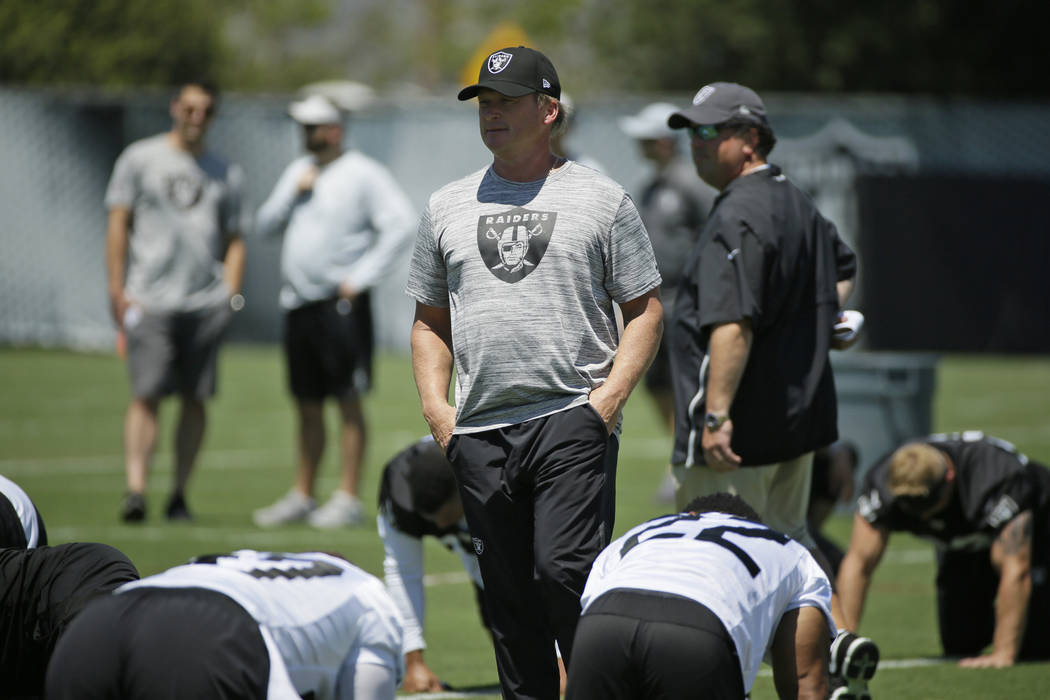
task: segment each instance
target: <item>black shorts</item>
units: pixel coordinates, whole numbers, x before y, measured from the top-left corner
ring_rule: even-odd
[[[25,528],[17,511],[14,506],[4,494],[0,492],[0,549],[9,547],[24,549],[28,546],[28,541]],[[38,532],[38,541],[36,546],[42,546],[47,545],[47,537],[43,519],[34,505],[34,516],[36,520]]]
[[[51,547],[45,546],[27,550],[0,549],[0,697],[39,696],[43,689],[45,671],[60,637],[81,611],[96,598],[107,595],[116,587],[139,578],[138,572],[125,555],[108,545],[97,543],[69,543]]]
[[[125,700],[232,699],[266,698],[269,679],[269,656],[257,623],[245,609],[222,593],[200,588],[142,588],[100,599],[82,612],[61,638],[48,669],[47,696],[51,700],[99,700],[119,697]]]
[[[285,317],[284,344],[290,390],[294,397],[301,399],[323,400],[326,396],[344,400],[365,393],[371,388],[374,336],[369,293],[362,293],[351,304],[345,300],[331,299],[311,303],[288,312]]]
[[[566,700],[622,700],[701,697],[712,700],[739,700],[745,696],[740,664],[735,645],[720,619],[706,607],[693,600],[676,595],[630,589],[614,589],[596,599],[583,615],[577,628],[574,656],[568,672]]]

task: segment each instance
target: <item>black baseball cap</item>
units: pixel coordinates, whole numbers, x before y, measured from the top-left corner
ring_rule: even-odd
[[[461,90],[458,94],[458,100],[463,101],[476,97],[481,88],[489,88],[511,97],[518,97],[537,92],[546,94],[557,99],[561,97],[561,88],[559,78],[551,61],[543,53],[527,47],[521,46],[501,49],[489,55],[480,70],[478,82]]]
[[[723,123],[733,118],[741,118],[768,125],[765,106],[760,97],[751,89],[737,83],[716,82],[703,86],[693,98],[691,106],[670,115],[667,121],[669,127],[673,129],[683,129],[693,124],[704,125],[714,125]]]

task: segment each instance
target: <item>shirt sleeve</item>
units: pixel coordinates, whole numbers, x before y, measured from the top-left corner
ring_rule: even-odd
[[[450,306],[446,266],[435,239],[431,206],[427,205],[420,219],[406,287],[406,293],[421,303],[430,306],[446,308]]]
[[[126,207],[131,208],[134,204],[137,192],[138,182],[138,171],[133,148],[128,148],[121,153],[116,162],[107,188],[104,201],[107,208],[120,207]]]
[[[405,653],[426,648],[423,632],[425,608],[423,582],[423,549],[421,539],[412,537],[398,530],[387,512],[381,511],[377,519],[378,530],[384,546],[384,579],[388,590],[400,613],[404,628],[403,649]]]
[[[662,280],[658,269],[650,238],[632,199],[625,194],[620,204],[611,229],[606,264],[606,286],[613,299],[619,303],[630,301],[659,286]]]
[[[824,615],[828,625],[829,638],[834,638],[837,631],[831,612],[831,604],[832,588],[828,577],[809,552],[803,551],[803,555],[796,568],[801,577],[801,583],[795,595],[784,611],[807,607],[814,607],[819,609]]]
[[[764,294],[767,251],[759,239],[742,221],[738,227],[730,228],[720,227],[703,244],[699,265],[699,287],[700,328],[707,328],[715,324],[740,321],[746,318],[751,319],[753,326],[758,326],[761,321],[761,300]]]
[[[270,236],[282,233],[287,225],[295,205],[300,196],[297,183],[303,172],[304,160],[297,160],[290,164],[282,173],[272,191],[256,214],[254,232],[262,236]]]
[[[368,251],[347,270],[346,278],[359,290],[371,288],[390,275],[411,239],[417,220],[416,214],[406,195],[387,169],[378,165],[369,178],[368,203],[371,225],[376,237]]]

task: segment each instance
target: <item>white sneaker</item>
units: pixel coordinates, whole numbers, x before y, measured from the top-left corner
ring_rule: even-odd
[[[336,490],[325,504],[309,514],[308,519],[309,524],[317,528],[326,529],[360,525],[364,518],[364,509],[360,499],[342,490]]]
[[[272,505],[253,511],[253,522],[260,527],[274,527],[289,523],[303,521],[315,510],[316,505],[313,499],[308,497],[293,489]]]

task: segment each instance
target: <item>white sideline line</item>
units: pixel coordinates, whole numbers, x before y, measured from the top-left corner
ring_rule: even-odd
[[[414,694],[408,697],[419,700],[452,700],[464,698],[487,696],[498,694],[500,689],[497,685],[489,688],[482,688],[465,691],[446,691],[442,692]],[[899,659],[879,661],[878,671],[905,669],[939,665],[956,662],[952,659],[932,658]],[[759,669],[758,675],[764,677],[772,677],[772,670],[766,667]]]
[[[880,660],[877,667],[878,672],[885,670],[897,670],[957,663],[958,659],[931,657],[918,657],[920,658],[904,659]],[[769,677],[773,676],[772,669],[764,666],[759,671],[758,676]]]

